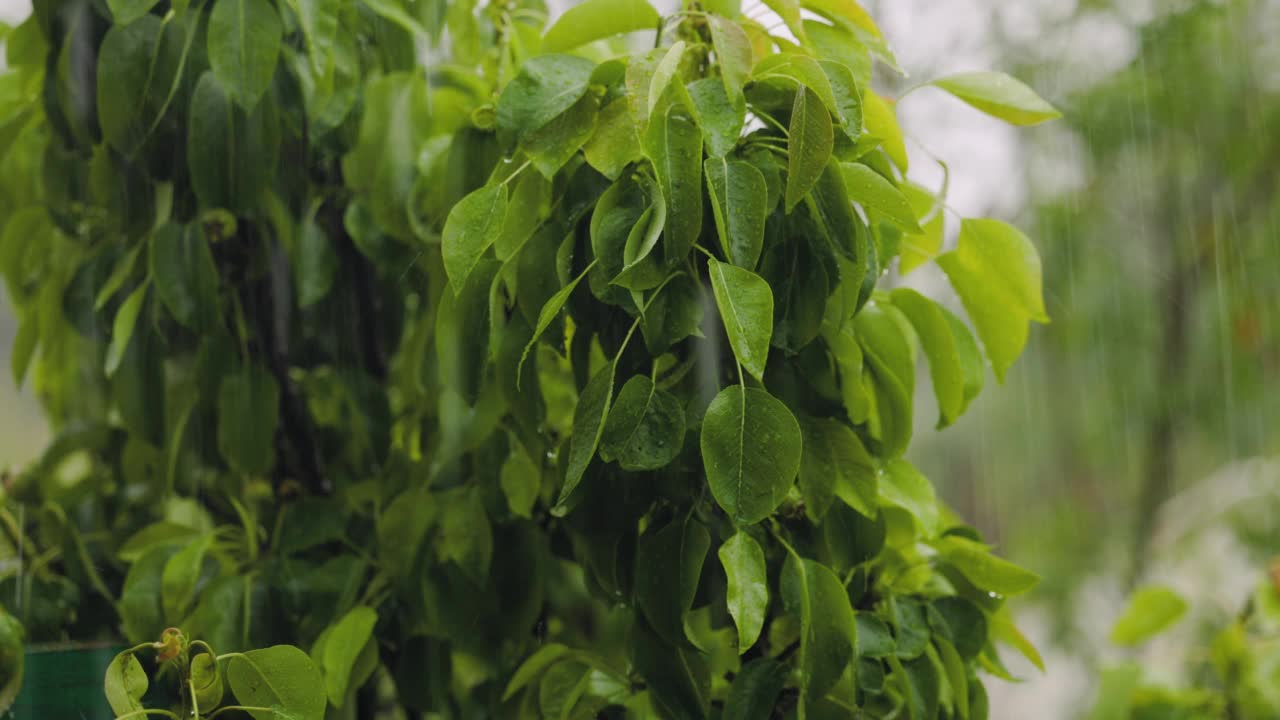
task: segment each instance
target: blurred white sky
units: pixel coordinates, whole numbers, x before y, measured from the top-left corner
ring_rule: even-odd
[[[0,0],[0,20],[13,24],[23,19],[28,16],[31,10],[31,4],[30,0]]]

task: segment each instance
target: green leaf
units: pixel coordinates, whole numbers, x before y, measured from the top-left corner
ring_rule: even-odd
[[[656,10],[644,0],[587,0],[566,10],[545,33],[542,44],[542,51],[552,53],[564,52],[593,41],[625,33],[643,30],[657,30],[660,18]]]
[[[247,110],[252,110],[270,86],[282,45],[283,27],[280,18],[272,4],[266,0],[220,0],[214,5],[208,21],[208,51],[209,63],[214,75],[233,100]]]
[[[755,67],[752,72],[752,79],[757,82],[776,79],[786,81],[787,85],[795,84],[798,92],[805,87],[813,91],[821,102],[820,106],[832,113],[837,112],[839,105],[836,100],[830,81],[819,62],[809,56],[798,53],[780,53],[765,57]]]
[[[830,60],[819,60],[818,63],[828,79],[831,87],[834,104],[831,108],[833,114],[838,119],[840,128],[851,142],[856,143],[860,138],[863,126],[863,117],[861,93],[854,75],[848,66],[843,63]]]
[[[306,308],[318,302],[328,294],[338,270],[338,258],[332,242],[326,233],[315,220],[315,213],[311,211],[299,224],[293,262],[293,272],[297,293],[299,307]]]
[[[843,584],[831,570],[816,561],[800,558],[790,551],[783,566],[780,584],[784,608],[800,622],[800,647],[798,656],[801,690],[801,718],[806,704],[822,698],[838,681],[853,656],[856,643],[856,628],[853,610]]]
[[[523,448],[514,444],[500,471],[500,484],[510,510],[515,515],[519,517],[530,518],[541,488],[542,470],[529,456]]]
[[[588,383],[580,395],[575,409],[566,476],[557,501],[557,507],[561,508],[582,479],[597,450],[611,405],[616,362],[608,362]]]
[[[674,647],[664,642],[642,618],[637,618],[629,642],[633,666],[647,682],[654,707],[653,716],[678,720],[701,720],[707,718],[711,695],[711,675],[704,654],[690,647],[680,646]]]
[[[505,184],[500,183],[480,188],[467,195],[455,205],[448,215],[441,237],[441,249],[446,273],[455,294],[459,293],[476,264],[502,232],[508,204],[508,191]]]
[[[151,241],[149,258],[151,275],[160,300],[179,323],[193,330],[203,331],[215,328],[219,316],[218,299],[219,277],[207,239],[199,227],[169,224],[157,231]]]
[[[726,599],[729,611],[738,630],[738,654],[743,654],[754,645],[763,627],[768,603],[768,584],[767,569],[764,554],[758,543],[746,532],[740,530],[721,545],[718,555],[727,577]]]
[[[691,516],[685,515],[676,518],[660,529],[647,532],[639,540],[635,563],[635,591],[636,604],[653,629],[668,643],[674,646],[683,646],[687,644],[684,619],[694,600],[706,555],[710,546],[710,538],[706,528]]]
[[[902,188],[911,206],[914,216],[922,221],[921,232],[905,234],[900,240],[899,267],[900,272],[905,275],[937,255],[943,244],[945,225],[944,214],[939,200],[930,192],[915,183],[907,181]]]
[[[414,237],[408,211],[413,186],[419,175],[417,160],[432,125],[431,105],[426,82],[417,73],[397,72],[374,78],[364,87],[363,110],[356,144],[342,159],[342,173],[348,187],[363,198],[377,223],[383,230],[403,239]]]
[[[725,256],[733,265],[752,271],[758,262],[763,247],[765,222],[767,215],[767,188],[763,174],[748,162],[720,157],[705,160],[705,173],[715,222]]]
[[[222,380],[218,394],[218,418],[217,437],[219,449],[223,457],[234,470],[249,476],[265,474],[272,467],[274,439],[278,416],[279,389],[274,378],[264,367],[249,364],[243,370],[229,375]]]
[[[932,484],[913,466],[903,459],[893,459],[884,464],[879,486],[882,503],[899,507],[911,514],[928,538],[938,534],[940,521],[938,503]]]
[[[122,21],[108,31],[99,50],[97,70],[97,107],[103,136],[114,148],[127,155],[134,154],[171,108],[171,99],[184,67],[187,26],[181,21],[162,22],[157,16],[146,16],[149,6],[135,17]]]
[[[522,370],[524,363],[532,349],[536,344],[541,336],[550,326],[563,308],[572,293],[593,267],[589,265],[584,271],[566,285],[558,290],[544,303],[539,312],[535,329],[532,336],[522,351],[519,368]]]
[[[538,705],[543,718],[552,718],[565,719],[570,718],[573,710],[586,691],[591,671],[590,665],[576,657],[554,664],[543,673],[539,683],[538,694]]]
[[[544,177],[551,179],[578,151],[591,137],[595,131],[600,99],[595,93],[587,93],[565,112],[542,127],[526,135],[521,143],[521,147],[533,164]]]
[[[972,72],[953,75],[932,81],[931,84],[948,92],[979,110],[1015,125],[1030,126],[1061,117],[1061,113],[1041,98],[1030,88],[1021,82],[1003,73],[995,72]]]
[[[899,288],[891,292],[891,301],[910,321],[916,332],[929,363],[931,378],[940,413],[937,425],[939,429],[951,424],[963,413],[967,404],[964,369],[951,322],[940,305],[909,288]]]
[[[623,266],[612,282],[634,290],[648,290],[660,284],[664,276],[653,261],[648,262],[668,219],[666,202],[660,191],[647,176],[640,175],[639,182],[649,203],[627,235],[622,257]],[[596,239],[593,235],[593,248]]]
[[[716,395],[705,413],[701,434],[701,447],[705,472],[714,497],[737,526],[751,525],[769,516],[787,495],[799,470],[802,448],[802,436],[796,419],[785,405],[764,390],[739,386],[727,387]]]
[[[626,99],[620,98],[611,102],[602,109],[597,119],[596,130],[582,148],[586,161],[599,172],[612,180],[617,180],[626,167],[642,158],[643,154],[635,121],[629,110]]]
[[[685,430],[685,415],[679,399],[665,390],[659,389],[650,378],[638,374],[624,384],[612,406],[601,439],[600,455],[607,460],[616,460],[623,469],[631,471],[655,470],[666,466],[678,455],[682,447]]]
[[[275,174],[280,142],[280,131],[274,102],[260,101],[250,114],[233,103],[212,73],[205,72],[197,83],[191,97],[187,138],[187,162],[193,188],[202,205],[207,209],[223,208],[238,212],[246,212],[255,208],[262,192]]]
[[[781,18],[794,36],[803,42],[806,38],[801,20],[801,11],[799,2],[795,0],[762,0],[764,4]]]
[[[749,374],[762,382],[773,330],[773,297],[768,282],[751,271],[708,258],[708,270],[714,295],[731,345],[738,360]]]
[[[543,127],[568,110],[586,93],[595,65],[589,60],[575,56],[553,54],[532,57],[522,65],[518,74],[503,90],[496,107],[498,128],[513,133],[518,140]]]
[[[148,14],[159,0],[108,0],[107,5],[111,12],[112,18],[117,26],[123,26],[128,25]]]
[[[871,612],[858,611],[855,618],[857,629],[856,647],[858,656],[873,658],[883,658],[895,654],[896,644],[894,638],[885,622]]]
[[[833,129],[830,115],[813,90],[806,87],[797,93],[792,110],[788,140],[788,169],[785,194],[785,207],[789,213],[803,199],[818,180],[825,168],[833,150]]]
[[[478,586],[487,585],[494,547],[493,530],[487,514],[480,488],[476,486],[464,486],[436,495],[441,507],[439,514],[439,533],[434,545],[438,555],[442,561],[453,561]]]
[[[220,668],[215,656],[206,652],[191,657],[190,678],[198,706],[203,710],[209,708],[215,708],[220,704],[225,692],[225,686]]]
[[[104,689],[108,703],[117,715],[124,715],[143,710],[141,700],[148,690],[149,681],[145,671],[132,650],[126,650],[117,655],[107,668],[104,681]]]
[[[901,129],[897,122],[893,109],[875,92],[869,89],[863,94],[863,110],[866,135],[879,140],[886,154],[904,174],[908,168],[908,157]]]
[[[118,548],[116,554],[123,562],[134,564],[147,552],[154,547],[166,545],[184,545],[198,533],[197,529],[181,524],[164,521],[148,525],[135,533]]]
[[[551,642],[542,646],[522,662],[507,685],[501,700],[505,702],[538,677],[551,665],[572,652],[568,647],[558,643]]]
[[[172,624],[177,625],[185,619],[195,597],[196,590],[203,568],[205,556],[214,538],[210,535],[204,535],[193,540],[171,557],[165,564],[161,579],[162,603],[166,619]]]
[[[750,76],[752,68],[752,53],[751,44],[745,33],[738,24],[724,17],[710,15],[707,21],[727,98],[734,108],[746,106],[743,89]]]
[[[377,544],[377,556],[382,568],[395,579],[410,577],[414,571],[425,535],[433,528],[436,519],[434,510],[435,504],[432,494],[425,485],[415,485],[403,491],[392,499],[378,517],[376,532]]]
[[[841,167],[849,197],[867,210],[885,218],[908,232],[917,233],[921,231],[911,206],[903,192],[888,180],[870,168],[860,163],[842,163]]]
[[[962,223],[958,248],[938,257],[937,261],[950,280],[975,326],[998,379],[1003,381],[1005,374],[1026,344],[1028,320],[1048,322],[1042,300],[1040,259],[1030,240],[1015,228],[1001,221],[966,219]]]
[[[836,496],[840,497],[846,504],[868,517],[875,517],[878,497],[877,478],[873,461],[852,429],[838,420],[807,418],[801,423],[803,438],[803,450],[798,483],[806,503],[806,512],[814,522],[820,522]]]
[[[811,191],[807,201],[812,211],[812,215],[825,235],[828,243],[848,261],[853,268],[861,269],[867,265],[868,255],[869,234],[861,219],[854,213],[840,165],[833,157]],[[848,285],[857,287],[857,277],[848,280]]]
[[[502,264],[493,259],[484,259],[477,263],[464,284],[453,287],[454,292],[443,292],[436,312],[435,347],[438,364],[438,375],[442,384],[456,392],[468,406],[474,406],[478,401],[487,376],[486,370],[490,355],[490,339],[488,330],[491,319],[490,290]]]
[[[325,710],[325,686],[320,671],[309,657],[295,646],[277,645],[265,649],[251,650],[233,657],[228,661],[227,672],[228,684],[240,705],[268,708],[276,707],[299,718],[322,718]],[[248,714],[256,720],[276,720],[279,716],[274,711],[254,710]]]
[[[702,78],[690,84],[687,89],[696,111],[699,124],[704,134],[707,153],[712,158],[721,158],[734,150],[738,143],[745,123],[745,105],[734,106],[726,94],[722,82],[715,78]]]
[[[132,292],[117,311],[113,321],[111,340],[105,360],[104,372],[109,377],[115,374],[121,363],[133,335],[137,320],[145,299],[149,285],[143,284]]]
[[[1123,646],[1133,646],[1143,643],[1177,623],[1185,615],[1189,604],[1178,594],[1165,586],[1148,586],[1135,591],[1131,596],[1127,607],[1112,627],[1110,637],[1112,643]]]
[[[958,536],[950,535],[939,540],[937,547],[943,558],[958,569],[972,584],[982,590],[1003,595],[1014,595],[1028,591],[1041,580],[1038,575],[991,554],[988,548],[980,543]]]
[[[703,216],[702,167],[702,132],[685,107],[678,103],[672,103],[661,116],[651,122],[644,139],[645,152],[652,162],[667,208],[667,219],[664,234],[664,257],[669,266],[684,260],[701,232]]]
[[[876,455],[891,457],[900,456],[906,449],[912,435],[913,401],[916,351],[908,322],[891,306],[871,302],[854,317],[853,326],[863,351],[869,387],[873,394],[867,428],[873,439],[880,441],[881,449]]]
[[[760,657],[745,663],[734,679],[725,702],[722,717],[746,720],[766,720],[774,714],[777,698],[787,679],[788,669],[786,665],[772,658]]]
[[[372,608],[361,606],[351,610],[332,626],[324,646],[321,664],[323,669],[326,690],[329,701],[335,707],[342,707],[352,685],[351,680],[360,654],[373,637],[373,631],[378,619],[377,612]]]
[[[654,67],[649,83],[647,95],[647,111],[645,116],[648,122],[652,123],[653,117],[659,108],[663,108],[664,112],[669,109],[662,105],[668,87],[674,82],[678,87],[674,92],[678,98],[680,92],[679,88],[683,88],[683,80],[679,77],[682,61],[688,45],[684,40],[677,40],[666,52]]]

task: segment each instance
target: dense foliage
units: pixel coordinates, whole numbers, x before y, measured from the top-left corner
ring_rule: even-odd
[[[982,672],[1006,678],[997,641],[1039,660],[1012,624],[1003,597],[1030,589],[1037,576],[997,557],[902,456],[911,439],[917,355],[925,355],[942,428],[959,417],[982,387],[988,363],[1001,379],[1025,345],[1029,321],[1045,321],[1037,253],[1025,235],[996,219],[962,220],[955,249],[943,253],[945,197],[905,180],[908,157],[890,103],[871,89],[872,63],[895,64],[874,21],[852,0],[773,1],[771,28],[726,1],[689,6],[664,18],[642,0],[588,0],[549,25],[541,4],[307,0],[37,0],[32,18],[6,35],[0,199],[6,218],[0,266],[22,319],[13,365],[18,382],[29,374],[60,432],[44,457],[6,482],[5,528],[21,571],[6,576],[0,592],[33,641],[123,636],[134,644],[107,673],[108,696],[117,712],[295,717],[371,717],[385,701],[415,717],[550,717],[986,717]],[[1057,117],[1030,89],[1005,75],[973,72],[933,83],[981,110],[1021,125]],[[953,283],[974,328],[927,296],[876,284],[896,258],[901,272],[933,260]],[[657,30],[653,51],[630,54],[613,35]]]

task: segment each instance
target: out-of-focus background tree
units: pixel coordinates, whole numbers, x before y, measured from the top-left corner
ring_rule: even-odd
[[[1186,674],[1197,635],[1236,614],[1280,547],[1280,464],[1266,459],[1280,454],[1280,44],[1280,0],[946,0],[884,0],[865,3],[879,19],[909,77],[878,71],[882,86],[903,94],[917,80],[978,68],[1002,69],[1023,78],[1066,113],[1063,120],[1017,134],[933,89],[906,94],[898,110],[908,134],[931,138],[929,147],[911,145],[914,178],[935,188],[949,179],[938,160],[952,168],[948,203],[961,214],[1002,216],[1027,228],[1043,255],[1050,325],[1033,329],[1026,356],[1011,371],[1001,392],[986,393],[954,429],[934,435],[930,412],[921,412],[912,460],[940,484],[943,495],[1014,560],[1038,570],[1046,580],[1020,607],[1046,657],[1049,673],[1017,667],[1028,683],[993,688],[993,718],[1077,718],[1087,709],[1099,666],[1124,654],[1109,648],[1105,633],[1134,582],[1162,582],[1185,592],[1194,607],[1180,634],[1149,649],[1143,660],[1174,681]],[[6,296],[0,302],[0,469],[36,457],[49,434],[29,388],[14,389],[7,367],[15,329]],[[946,287],[944,276],[926,265],[901,279],[905,284]],[[24,0],[0,0],[0,21],[17,22],[30,11]]]

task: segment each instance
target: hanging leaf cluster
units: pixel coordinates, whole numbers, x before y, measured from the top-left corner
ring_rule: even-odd
[[[33,18],[8,32],[0,202],[6,212],[0,267],[22,319],[13,367],[40,391],[59,432],[45,456],[14,479],[9,502],[47,507],[43,540],[64,547],[61,563],[15,583],[36,638],[115,630],[144,643],[172,625],[250,663],[255,648],[286,642],[308,650],[334,709],[388,691],[406,711],[494,717],[987,717],[983,675],[1007,678],[998,643],[1040,660],[1009,620],[1003,598],[1029,590],[1037,576],[1002,559],[937,499],[932,485],[903,458],[913,433],[918,359],[923,355],[942,427],[957,421],[982,388],[988,365],[1000,379],[1026,344],[1029,321],[1045,322],[1036,249],[1015,227],[994,219],[961,220],[956,247],[944,252],[945,196],[906,179],[908,156],[890,101],[871,88],[872,64],[897,65],[873,19],[853,0],[768,2],[778,26],[747,17],[734,2],[692,3],[665,18],[643,0],[586,0],[550,24],[539,2],[449,3],[430,0],[36,0]],[[945,77],[934,85],[1015,125],[1057,116],[1031,89],[1002,74]],[[968,319],[913,289],[881,287],[895,261],[900,274],[934,261],[951,282]],[[654,42],[652,51],[630,52],[622,34]]]

